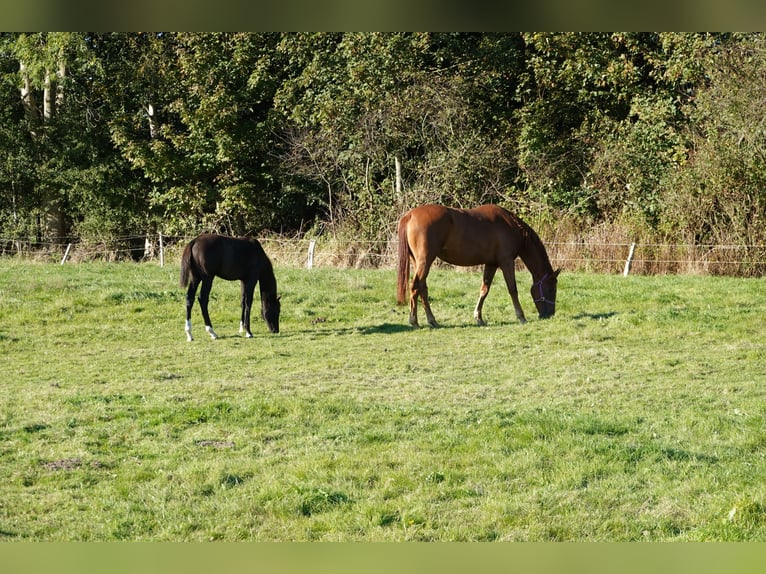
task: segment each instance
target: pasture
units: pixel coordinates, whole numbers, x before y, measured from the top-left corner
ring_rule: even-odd
[[[522,304],[530,323],[520,326],[501,281],[494,286],[484,306],[485,328],[472,324],[481,273],[435,268],[429,278],[432,307],[442,327],[411,330],[406,307],[395,307],[395,270],[275,269],[282,301],[280,334],[269,334],[262,320],[253,318],[253,340],[239,336],[239,285],[215,280],[209,309],[219,340],[206,336],[197,304],[192,312],[195,342],[184,337],[184,290],[178,286],[178,265],[113,263],[45,264],[0,259],[0,346],[3,372],[0,417],[0,540],[63,541],[149,540],[154,541],[258,540],[303,541],[675,541],[766,540],[766,351],[763,322],[766,311],[766,284],[763,280],[688,276],[627,277],[561,272],[556,317],[539,321],[529,294],[530,273],[517,273]]]

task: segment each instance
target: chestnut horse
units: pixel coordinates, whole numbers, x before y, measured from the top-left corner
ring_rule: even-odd
[[[208,311],[209,295],[215,275],[230,281],[238,279],[241,283],[241,311],[240,332],[244,331],[248,338],[253,337],[250,328],[250,313],[255,285],[259,282],[262,314],[269,330],[273,333],[279,333],[280,300],[277,294],[277,285],[271,262],[265,253],[260,243],[254,238],[237,238],[211,234],[203,234],[192,240],[184,249],[181,260],[180,283],[182,287],[188,287],[186,295],[186,321],[185,330],[189,341],[193,340],[191,332],[191,313],[197,288],[201,284],[199,302],[206,330],[213,340],[217,337],[212,327]]]
[[[448,263],[459,266],[485,265],[479,297],[473,315],[479,325],[483,325],[482,308],[497,270],[501,269],[519,321],[523,324],[527,321],[519,301],[515,276],[515,258],[520,257],[532,275],[533,281],[531,294],[541,319],[551,317],[555,312],[558,270],[553,270],[542,242],[534,230],[512,213],[496,205],[485,205],[472,209],[458,209],[431,204],[413,208],[401,218],[398,225],[399,248],[397,298],[399,304],[404,304],[410,271],[410,258],[414,263],[414,276],[410,285],[410,308],[409,323],[417,328],[417,300],[421,299],[429,324],[433,327],[438,326],[430,307],[426,280],[432,264],[437,257]]]

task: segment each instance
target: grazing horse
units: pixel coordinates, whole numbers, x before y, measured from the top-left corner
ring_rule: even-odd
[[[484,265],[483,278],[478,301],[473,314],[478,324],[483,326],[482,308],[497,269],[501,269],[519,321],[523,324],[526,320],[518,298],[515,274],[515,258],[520,257],[533,277],[531,294],[541,319],[554,316],[558,271],[553,270],[543,244],[533,229],[512,213],[496,205],[485,205],[472,209],[458,209],[431,204],[413,208],[401,218],[398,225],[399,245],[397,299],[399,304],[404,304],[410,271],[410,258],[414,264],[414,276],[410,285],[410,325],[418,327],[417,308],[418,297],[422,300],[428,322],[433,327],[438,326],[430,307],[426,280],[432,264],[437,257],[448,263],[459,266]]]
[[[240,332],[245,332],[247,338],[253,337],[250,328],[250,315],[255,285],[260,283],[261,313],[271,333],[279,333],[280,299],[277,295],[277,285],[271,262],[258,241],[253,238],[237,238],[211,234],[203,234],[192,240],[185,248],[182,255],[180,281],[181,287],[188,287],[186,295],[186,319],[185,330],[189,341],[193,340],[191,330],[191,313],[197,288],[201,284],[199,302],[206,330],[213,340],[217,337],[212,327],[208,311],[209,296],[214,277],[217,276],[230,281],[237,280],[241,282],[241,311]]]

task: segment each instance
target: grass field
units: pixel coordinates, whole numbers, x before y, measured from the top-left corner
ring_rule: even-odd
[[[528,294],[530,274],[519,272],[522,303],[530,322],[519,326],[502,282],[496,284],[485,305],[486,328],[474,326],[471,320],[480,274],[436,268],[429,281],[434,313],[442,328],[410,330],[405,308],[394,306],[394,271],[276,268],[282,300],[281,333],[272,336],[258,319],[250,341],[239,336],[238,284],[215,281],[210,308],[219,341],[209,340],[195,304],[193,343],[186,342],[178,265],[89,263],[60,265],[0,260],[0,347],[3,368],[0,421],[0,540],[226,540],[661,541],[766,540],[766,340],[763,329],[766,287],[764,280],[682,276],[630,277],[561,273],[557,317],[540,322]]]

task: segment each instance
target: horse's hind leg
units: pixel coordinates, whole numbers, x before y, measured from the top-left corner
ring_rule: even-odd
[[[431,310],[430,304],[428,296],[428,289],[424,278],[423,283],[423,287],[421,291],[421,297],[424,308],[426,315],[427,320],[429,325],[434,328],[439,326]]]
[[[209,315],[208,308],[209,296],[212,286],[213,278],[207,278],[202,281],[200,290],[199,301],[205,325],[205,329],[211,337],[214,340],[218,338],[212,327]]]
[[[417,262],[411,288],[410,307],[410,325],[417,327],[419,326],[417,318],[417,302],[419,297],[422,301],[428,323],[432,327],[439,327],[431,310],[428,295],[428,289],[426,280],[428,275],[429,269],[434,259],[423,262]]]
[[[481,285],[479,298],[473,314],[474,318],[479,326],[484,326],[485,323],[482,317],[482,310],[484,302],[488,294],[496,272],[497,267],[492,265],[487,264],[484,268],[482,283]]]
[[[418,274],[418,269],[416,269],[410,287],[410,300],[409,304],[410,308],[409,320],[409,324],[414,327],[419,327],[417,316],[418,298],[421,291],[421,280]]]
[[[195,278],[192,278],[188,287],[186,297],[186,317],[185,330],[188,341],[193,341],[191,319],[191,312],[193,307],[195,294],[200,281]]]
[[[413,327],[419,327],[419,324],[417,316],[417,312],[418,300],[420,289],[419,290],[420,285],[419,281],[416,277],[412,282],[411,289],[410,301],[410,305],[409,324]]]

